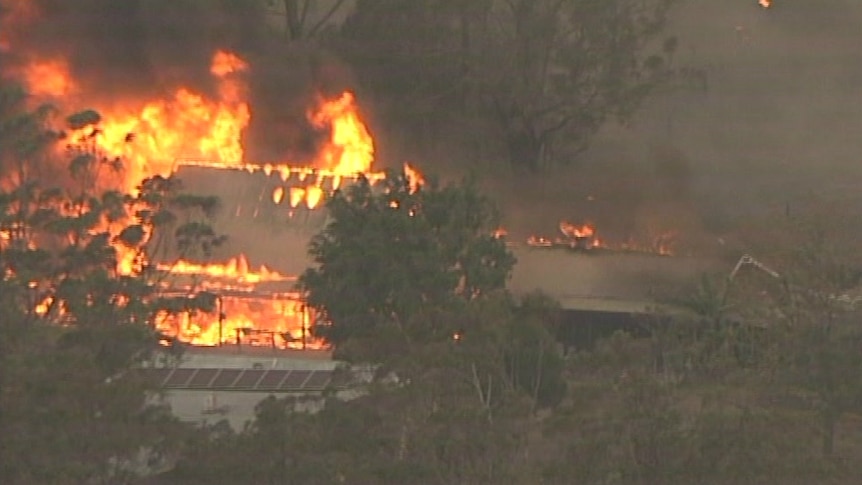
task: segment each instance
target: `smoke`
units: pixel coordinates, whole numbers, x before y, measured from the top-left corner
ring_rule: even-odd
[[[118,101],[161,99],[182,86],[209,97],[217,96],[217,87],[209,69],[214,52],[220,49],[235,52],[251,64],[246,78],[252,120],[245,133],[248,159],[290,158],[298,161],[313,153],[321,135],[313,131],[306,121],[305,112],[316,93],[350,85],[351,75],[337,60],[311,45],[290,45],[278,30],[281,19],[273,12],[267,11],[266,2],[240,2],[228,0],[37,0],[0,0],[2,22],[2,72],[13,75],[35,59],[64,59],[76,84],[74,106],[61,106],[67,111],[91,108],[93,104],[107,106]]]
[[[710,200],[716,211],[731,219],[776,210],[811,192],[840,196],[841,187],[862,175],[858,169],[858,134],[862,124],[856,107],[862,99],[862,66],[858,61],[858,47],[862,33],[857,27],[862,19],[862,2],[851,0],[774,0],[770,9],[761,9],[754,1],[737,0],[720,2],[693,0],[680,9],[671,30],[679,36],[681,48],[677,62],[702,69],[707,79],[706,89],[674,92],[653,101],[644,110],[635,130],[642,139],[672,144],[690,159],[697,194]]]
[[[555,235],[555,220],[594,221],[600,236],[613,240],[644,237],[655,230],[674,229],[683,237],[697,236],[702,242],[696,250],[720,249],[744,221],[799,212],[812,196],[862,208],[857,186],[862,180],[859,145],[862,122],[858,107],[862,101],[862,66],[858,55],[862,34],[862,2],[855,0],[774,0],[770,9],[764,9],[754,0],[687,0],[674,11],[667,33],[680,39],[673,65],[694,69],[703,74],[705,83],[692,82],[654,94],[628,126],[606,126],[592,144],[591,149],[567,166],[556,169],[551,175],[531,180],[516,176],[492,186],[502,203],[508,227],[546,235]]]

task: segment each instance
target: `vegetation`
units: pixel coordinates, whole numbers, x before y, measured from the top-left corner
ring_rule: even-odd
[[[504,287],[515,261],[502,240],[493,236],[495,225],[493,207],[470,184],[441,188],[433,184],[421,186],[407,175],[391,172],[386,180],[374,187],[365,179],[328,199],[327,208],[331,221],[311,242],[310,253],[318,265],[302,274],[300,285],[308,294],[308,302],[332,324],[319,329],[330,342],[340,346],[349,340],[371,337],[377,340],[393,339],[375,358],[391,354],[399,348],[408,348],[412,342],[447,340],[462,329],[452,325],[442,328],[427,325],[429,308],[437,313],[450,311],[453,307],[482,298]]]
[[[160,311],[187,311],[207,298],[159,298],[154,291],[158,275],[142,262],[150,260],[142,254],[158,248],[158,244],[148,244],[150,234],[158,241],[162,232],[172,230],[185,249],[205,247],[213,242],[205,225],[199,221],[178,224],[178,213],[203,210],[201,201],[184,204],[170,189],[172,182],[161,178],[144,181],[136,197],[99,188],[97,173],[106,160],[84,147],[73,152],[65,187],[42,187],[30,171],[38,161],[61,163],[52,143],[63,134],[49,131],[44,123],[48,107],[27,111],[23,92],[11,85],[0,88],[0,146],[13,148],[3,153],[5,166],[19,169],[5,172],[0,197],[0,416],[0,480],[4,483],[126,483],[136,476],[141,466],[173,448],[173,437],[183,430],[166,408],[151,404],[152,385],[132,370],[148,358],[158,339],[152,327],[153,316]],[[87,111],[68,118],[69,129],[97,130],[98,115]],[[118,233],[113,227],[122,220],[124,229]],[[124,272],[124,263],[135,271]]]
[[[27,107],[23,90],[3,85],[0,96],[0,374],[0,483],[132,483],[165,457],[172,469],[158,477],[176,483],[225,483],[656,484],[857,483],[861,474],[862,359],[857,290],[862,274],[848,217],[795,216],[750,232],[745,248],[770,261],[775,270],[708,275],[681,288],[671,301],[685,312],[644,316],[645,339],[619,333],[590,349],[563,355],[554,339],[563,312],[547,294],[511,295],[505,287],[515,261],[504,242],[494,236],[494,207],[470,183],[420,185],[413,174],[392,172],[380,186],[363,179],[327,200],[331,220],[308,248],[315,263],[299,280],[308,300],[325,318],[317,330],[335,346],[338,357],[374,374],[348,399],[329,388],[319,403],[271,396],[258,403],[255,418],[239,431],[223,423],[198,428],[182,424],[148,398],[158,391],[136,373],[159,339],[151,327],[155,313],[212,308],[213,295],[164,299],[155,293],[160,276],[147,262],[160,250],[204,257],[225,240],[208,225],[218,199],[179,193],[176,179],[144,179],[134,195],[108,190],[98,184],[104,171],[123,169],[121,161],[97,153],[86,141],[95,134],[101,117],[89,109],[66,118],[65,131],[81,134],[64,158],[51,150],[54,142],[70,134],[48,129],[51,106]],[[675,42],[656,42],[659,57],[649,57],[669,1],[495,0],[358,0],[356,12],[325,40],[344,47],[370,89],[393,96],[397,120],[412,114],[431,129],[462,114],[491,124],[513,163],[531,171],[580,148],[606,119],[626,116],[666,73]],[[284,0],[291,42],[324,35],[322,27],[304,17],[312,2]],[[378,55],[392,61],[380,72]]]

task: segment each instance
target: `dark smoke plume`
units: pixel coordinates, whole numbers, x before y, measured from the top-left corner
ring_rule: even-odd
[[[10,72],[34,59],[62,57],[68,61],[71,74],[83,94],[78,102],[106,104],[125,99],[141,100],[163,98],[182,86],[211,97],[216,95],[216,87],[209,68],[213,53],[219,49],[235,52],[248,61],[250,68],[247,78],[252,120],[245,134],[246,159],[292,158],[297,161],[312,153],[320,133],[314,133],[305,121],[305,111],[313,101],[314,93],[348,85],[350,75],[338,61],[310,45],[288,44],[284,35],[276,31],[278,21],[262,2],[226,0],[36,0],[0,0],[9,47],[3,54],[2,71]],[[91,106],[62,106],[67,110],[83,109]]]

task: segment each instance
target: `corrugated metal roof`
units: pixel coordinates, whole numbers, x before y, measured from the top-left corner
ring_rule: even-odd
[[[295,392],[320,392],[333,385],[338,386],[333,381],[334,371],[329,370],[235,369],[203,368],[145,368],[140,371],[154,381],[158,387],[164,389],[245,391],[290,393]]]

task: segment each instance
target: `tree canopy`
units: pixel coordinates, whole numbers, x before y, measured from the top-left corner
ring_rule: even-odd
[[[156,292],[159,275],[147,263],[162,239],[180,242],[180,251],[204,250],[219,240],[203,221],[193,216],[183,223],[179,215],[212,209],[212,201],[205,198],[180,201],[175,181],[159,178],[143,181],[137,196],[103,188],[98,182],[99,169],[111,161],[84,147],[71,152],[71,161],[56,151],[53,143],[62,135],[49,129],[44,115],[50,108],[27,109],[23,90],[3,84],[0,88],[0,143],[4,165],[15,169],[3,172],[0,188],[0,448],[0,481],[7,483],[128,483],[140,470],[136,458],[142,451],[153,459],[176,444],[171,438],[183,429],[164,406],[155,405],[148,397],[157,390],[134,369],[148,359],[159,340],[152,318],[161,311],[188,311],[190,307],[211,308],[213,303],[204,298],[161,298]],[[41,160],[46,167],[60,167],[68,161],[69,177],[55,179],[65,185],[51,186],[33,170]],[[67,118],[68,129],[97,129],[100,118],[96,112],[85,111]]]
[[[330,222],[311,242],[309,251],[316,265],[301,276],[299,285],[307,293],[309,305],[317,309],[329,324],[320,328],[323,336],[337,346],[354,337],[368,338],[388,327],[394,328],[398,339],[408,343],[418,338],[428,340],[451,338],[456,328],[423,328],[414,321],[415,317],[432,309],[448,308],[460,301],[470,301],[504,288],[515,261],[504,241],[494,236],[495,212],[490,201],[479,194],[471,183],[441,187],[435,183],[420,185],[406,172],[391,172],[385,180],[373,185],[366,178],[337,192],[327,201]]]

